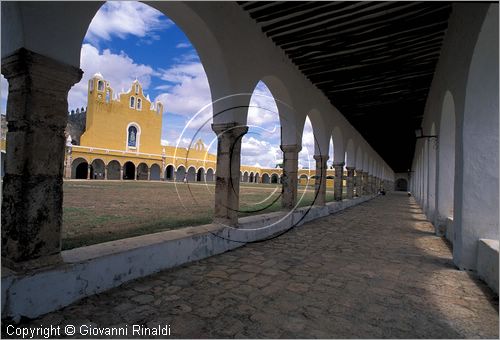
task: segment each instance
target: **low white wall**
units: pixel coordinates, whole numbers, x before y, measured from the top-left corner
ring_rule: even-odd
[[[17,273],[2,268],[1,290],[2,306],[2,318],[9,317],[18,322],[22,316],[33,318],[66,306],[80,299],[118,286],[128,281],[142,277],[170,268],[225,252],[251,242],[266,239],[287,231],[288,229],[358,204],[376,196],[365,196],[356,199],[328,203],[323,207],[316,206],[299,208],[289,213],[279,212],[241,218],[237,229],[213,224],[168,231],[98,244],[61,252],[63,263],[43,268]]]
[[[477,271],[480,278],[487,283],[490,288],[498,295],[499,287],[499,240],[479,239],[478,244]]]

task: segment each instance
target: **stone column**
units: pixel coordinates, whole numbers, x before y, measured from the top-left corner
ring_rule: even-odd
[[[120,166],[120,180],[123,180],[123,173],[124,171],[123,166]]]
[[[64,177],[68,179],[71,179],[71,175],[72,169],[71,164],[72,166],[72,150],[71,146],[67,146],[66,148],[65,167],[65,173]]]
[[[160,172],[160,180],[162,181],[166,180],[165,176],[166,168],[166,155],[165,148],[163,148],[162,151],[162,164]]]
[[[104,179],[107,180],[108,180],[108,165],[105,165],[104,168]]]
[[[22,48],[2,60],[2,72],[9,83],[6,119],[8,123],[5,177],[3,179],[3,193],[1,217],[2,249],[3,266],[14,266],[16,262],[60,254],[62,215],[64,159],[66,138],[64,133],[67,123],[68,111],[67,98],[69,89],[81,79],[83,72],[79,69]]]
[[[149,167],[148,166],[147,175],[147,180],[150,181],[151,168]]]
[[[353,167],[347,167],[347,176],[346,180],[347,192],[347,199],[353,199],[354,195],[354,176],[355,168]]]
[[[360,170],[355,170],[355,179],[354,177],[355,189],[356,197],[360,197],[362,194],[362,171]]]
[[[369,194],[368,179],[368,172],[362,172],[362,193],[363,195],[367,195]]]
[[[315,181],[315,203],[313,204],[320,206],[324,206],[326,202],[326,179],[327,161],[329,157],[328,155],[314,155],[314,159],[316,160],[316,171],[315,173],[317,177]]]
[[[334,200],[337,201],[341,201],[342,199],[343,183],[343,167],[345,163],[341,162],[342,163],[334,163],[333,166],[335,170],[334,189]]]
[[[237,225],[238,220],[239,200],[240,169],[241,151],[241,143],[242,137],[248,132],[248,127],[240,125],[233,121],[232,123],[212,124],[212,129],[217,135],[218,142],[217,149],[217,167],[215,190],[214,222],[230,225]]]
[[[87,174],[87,180],[92,179],[91,176],[91,165],[92,164],[88,163]]]
[[[298,173],[298,154],[301,149],[301,145],[281,145],[281,149],[283,152],[283,172],[281,180],[282,188],[282,208],[286,209],[290,209],[294,208],[297,202]]]

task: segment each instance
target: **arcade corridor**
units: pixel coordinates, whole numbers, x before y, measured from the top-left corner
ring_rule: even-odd
[[[433,233],[433,228],[413,199],[402,193],[392,193],[372,200],[334,215],[306,224],[270,241],[248,245],[233,251],[129,283],[103,294],[97,295],[28,323],[23,326],[44,324],[61,325],[91,325],[95,327],[113,327],[142,323],[152,327],[158,324],[170,324],[172,336],[188,338],[210,337],[291,338],[455,338],[498,338],[498,303],[487,286],[472,275],[455,269],[448,245]]]

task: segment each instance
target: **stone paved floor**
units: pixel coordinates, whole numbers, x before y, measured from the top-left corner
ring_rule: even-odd
[[[25,322],[23,326],[57,324],[93,324],[96,328],[138,323],[153,325],[170,323],[173,337],[204,338],[250,337],[255,338],[312,338],[460,338],[485,337],[498,338],[498,300],[484,284],[468,273],[456,270],[452,264],[450,249],[442,239],[433,235],[432,228],[412,198],[391,193],[337,214],[307,224],[271,241],[248,245],[234,251],[129,283],[106,293],[91,297],[69,307],[36,320]]]

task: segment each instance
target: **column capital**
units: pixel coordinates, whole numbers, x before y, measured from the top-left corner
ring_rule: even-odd
[[[281,150],[286,153],[293,153],[293,152],[297,153],[301,151],[302,147],[301,145],[296,144],[292,144],[290,145],[280,145]]]
[[[36,85],[48,89],[64,91],[68,91],[75,83],[79,82],[83,75],[83,71],[78,68],[61,62],[29,50],[24,48],[20,48],[10,55],[2,59],[2,63],[1,70],[7,80],[18,77],[22,77],[29,76],[32,81],[37,81]],[[12,86],[10,81],[8,86]]]
[[[346,167],[346,170],[351,171],[353,171],[357,169],[354,167]]]
[[[216,136],[227,135],[229,134],[237,138],[241,137],[247,133],[248,131],[248,126],[235,122],[228,122],[230,123],[226,123],[212,124],[212,130],[218,135]]]
[[[329,158],[329,156],[327,155],[315,155],[313,156],[316,161],[322,162],[326,162]]]
[[[337,167],[342,166],[342,168],[345,164],[345,162],[334,162],[332,165],[332,166]]]

